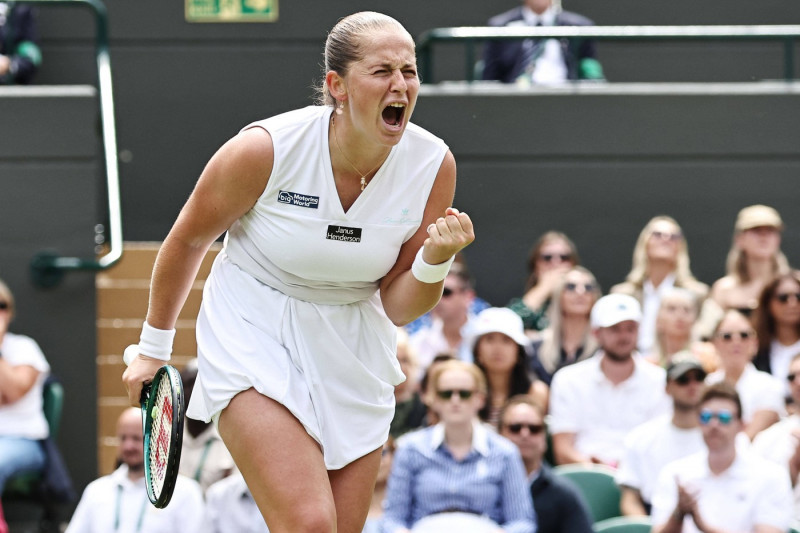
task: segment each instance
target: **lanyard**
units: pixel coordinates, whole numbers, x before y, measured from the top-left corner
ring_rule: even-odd
[[[213,439],[210,439],[205,443],[203,452],[199,462],[196,469],[194,476],[194,481],[200,482],[200,480],[205,462],[209,453],[211,445],[213,444]]]
[[[117,486],[117,494],[115,508],[114,530],[115,532],[119,530],[120,524],[121,504],[122,500],[123,487],[121,484]],[[146,496],[140,510],[136,528],[137,533],[141,531],[144,516],[147,503],[147,499]]]

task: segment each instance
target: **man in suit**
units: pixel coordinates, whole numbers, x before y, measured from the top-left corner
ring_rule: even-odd
[[[568,80],[590,79],[599,80],[603,79],[602,67],[595,57],[595,42],[590,39],[563,39],[492,40],[487,42],[484,51],[483,80],[497,80],[507,83],[519,82],[541,84],[562,82]],[[560,0],[524,0],[522,5],[491,18],[487,25],[494,27],[519,26],[593,26],[593,21],[581,15],[561,10]]]

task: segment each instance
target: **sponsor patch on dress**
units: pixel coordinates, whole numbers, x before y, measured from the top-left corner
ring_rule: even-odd
[[[362,228],[357,228],[334,225],[329,225],[326,234],[326,239],[339,241],[352,242],[361,242]]]
[[[317,196],[306,195],[288,191],[280,190],[277,198],[277,202],[302,207],[317,209],[319,205],[319,197]]]

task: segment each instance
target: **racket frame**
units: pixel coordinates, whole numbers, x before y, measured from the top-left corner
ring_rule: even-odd
[[[144,385],[142,392],[141,401],[143,432],[143,446],[145,473],[145,483],[149,500],[157,508],[164,508],[169,504],[174,490],[178,474],[183,436],[185,401],[183,387],[179,372],[170,365],[164,365],[158,369],[151,383]],[[167,459],[165,479],[159,495],[155,494],[153,486],[152,469],[150,454],[153,420],[152,415],[158,389],[163,379],[169,381],[171,391],[172,412],[172,431],[169,438],[169,451]]]

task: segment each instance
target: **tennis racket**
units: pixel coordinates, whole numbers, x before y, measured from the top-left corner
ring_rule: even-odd
[[[171,365],[164,365],[158,369],[151,383],[143,385],[141,404],[143,420],[145,480],[149,500],[157,508],[165,508],[171,500],[177,479],[181,453],[184,422],[184,392],[179,372]]]

